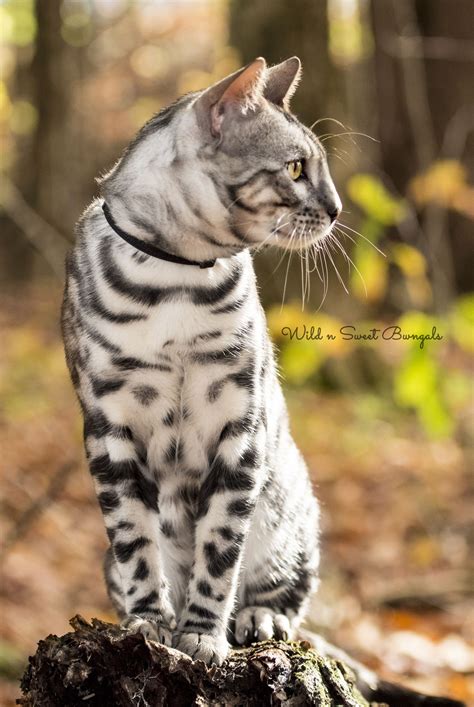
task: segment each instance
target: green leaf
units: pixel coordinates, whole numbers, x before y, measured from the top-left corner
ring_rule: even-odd
[[[430,436],[436,437],[450,435],[453,430],[454,422],[442,395],[441,382],[442,378],[440,368],[430,349],[426,348],[422,349],[411,347],[408,355],[402,365],[394,374],[394,392],[395,398],[399,405],[415,409],[421,422]]]
[[[314,374],[324,357],[321,347],[318,346],[318,342],[302,340],[292,340],[287,343],[281,353],[280,358],[280,363],[284,376],[288,382],[298,385],[303,383]]]
[[[363,300],[367,299],[371,302],[379,301],[385,293],[388,280],[388,264],[385,258],[384,258],[365,241],[359,241],[354,251],[353,257],[357,270],[351,270],[351,290],[359,299]]]
[[[468,295],[459,298],[454,307],[450,319],[450,323],[453,336],[461,348],[468,352],[474,352],[474,295]]]
[[[0,23],[3,29],[2,36],[3,41],[20,47],[24,47],[32,44],[36,36],[37,26],[32,0],[12,0],[0,9]]]
[[[402,221],[406,213],[406,208],[403,200],[398,199],[391,195],[379,179],[373,175],[360,173],[353,176],[348,180],[347,189],[349,195],[352,201],[356,204],[369,216],[379,223],[385,226],[393,225]]]

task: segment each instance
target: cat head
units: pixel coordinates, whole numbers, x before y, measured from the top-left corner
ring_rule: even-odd
[[[324,151],[316,136],[289,111],[289,102],[301,76],[301,64],[297,56],[269,68],[261,57],[205,90],[185,96],[150,120],[137,135],[113,169],[100,182],[102,192],[118,224],[133,235],[178,255],[200,260],[230,255],[243,249],[274,244],[288,248],[303,248],[323,239],[329,234],[341,208],[341,203],[330,176]]]

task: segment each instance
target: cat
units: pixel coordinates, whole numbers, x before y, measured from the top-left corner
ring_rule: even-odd
[[[342,208],[319,140],[290,112],[289,103],[301,75],[301,62],[294,56],[271,68],[261,57],[203,91],[186,95],[151,119],[136,136],[112,170],[99,180],[102,199],[95,199],[78,222],[75,245],[68,259],[62,318],[67,364],[82,408],[86,452],[110,543],[105,562],[106,587],[123,625],[210,664],[223,664],[231,640],[238,645],[270,638],[291,639],[319,579],[318,507],[304,462],[290,434],[287,413],[256,283],[250,251],[264,244],[293,248],[322,241],[329,235]]]

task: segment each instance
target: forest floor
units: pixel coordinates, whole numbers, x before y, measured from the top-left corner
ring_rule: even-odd
[[[469,482],[469,463],[464,436],[434,441],[427,438],[411,414],[383,408],[367,393],[357,396],[293,390],[287,392],[294,435],[307,461],[322,510],[322,568],[320,589],[312,604],[306,625],[389,678],[401,681],[421,691],[448,695],[474,704],[474,654],[468,638],[474,636],[473,616],[467,569],[469,555],[468,534],[473,501]],[[77,613],[110,621],[115,620],[101,579],[101,563],[107,540],[82,451],[80,416],[64,363],[58,323],[60,291],[54,288],[24,292],[21,296],[6,298],[0,321],[0,392],[3,408],[0,414],[0,439],[3,493],[1,522],[2,556],[0,659],[0,705],[11,705],[19,693],[17,680],[38,640],[50,633],[68,632],[68,619]]]

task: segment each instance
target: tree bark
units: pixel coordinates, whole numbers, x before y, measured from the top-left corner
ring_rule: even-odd
[[[131,634],[116,626],[94,619],[89,624],[79,615],[70,620],[74,631],[61,637],[51,636],[39,642],[37,653],[32,657],[21,682],[23,697],[16,702],[27,707],[73,707],[77,706],[124,707],[140,705],[158,707],[250,706],[283,705],[290,707],[312,705],[326,707],[336,705],[351,707],[366,707],[378,704],[459,707],[461,703],[441,698],[428,698],[400,687],[380,682],[365,699],[357,687],[355,674],[343,662],[326,657],[312,650],[308,641],[295,642],[267,641],[234,651],[222,667],[207,668],[203,663],[192,659],[180,652],[146,640],[141,634]]]

